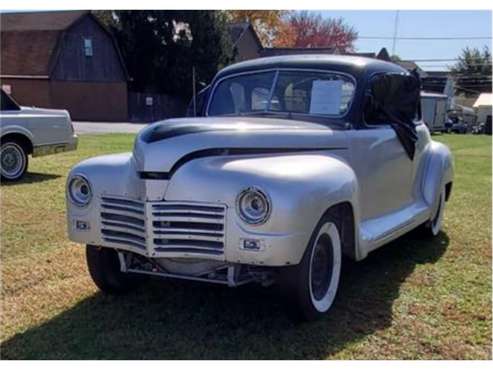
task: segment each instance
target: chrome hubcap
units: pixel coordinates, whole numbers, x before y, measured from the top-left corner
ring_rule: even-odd
[[[25,161],[24,156],[20,147],[17,144],[9,143],[2,147],[0,156],[1,168],[2,175],[6,177],[14,177],[18,175],[22,170],[24,166]]]
[[[315,248],[312,264],[311,284],[314,297],[317,300],[321,300],[326,294],[329,288],[332,275],[333,258],[332,247],[330,239],[327,235],[323,235],[319,240]]]
[[[341,265],[341,247],[338,229],[334,223],[328,222],[320,228],[314,247],[311,252],[309,272],[309,279],[308,279],[310,295],[313,306],[316,310],[322,313],[326,312],[331,306],[336,294],[339,280]]]

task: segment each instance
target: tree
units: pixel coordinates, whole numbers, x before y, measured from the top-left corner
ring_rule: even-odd
[[[451,69],[452,74],[455,78],[456,82],[456,87],[467,95],[474,95],[481,92],[491,92],[492,88],[492,61],[491,54],[488,47],[486,45],[482,51],[476,48],[472,48],[466,47],[459,56],[456,64]]]
[[[234,23],[247,22],[252,24],[261,41],[264,46],[271,46],[273,40],[277,38],[279,33],[284,26],[285,28],[284,19],[285,17],[290,14],[290,11],[284,10],[229,10],[225,12],[230,23]]]
[[[290,15],[286,21],[286,24],[282,34],[274,42],[274,46],[279,47],[333,47],[342,52],[351,52],[355,50],[353,44],[357,37],[357,33],[355,29],[344,22],[343,18],[324,18],[318,13],[302,11]]]
[[[146,10],[138,11],[119,10],[111,12],[111,17],[105,11],[96,14],[102,21],[112,29],[115,34],[128,70],[132,80],[129,85],[133,90],[177,95],[187,99],[192,95],[192,71],[195,67],[197,80],[206,83],[210,82],[218,70],[233,60],[233,49],[227,28],[226,19],[222,12],[216,11],[158,10]]]

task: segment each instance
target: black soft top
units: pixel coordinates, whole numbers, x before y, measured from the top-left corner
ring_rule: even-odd
[[[217,74],[213,82],[230,75],[258,70],[282,68],[310,69],[329,70],[351,74],[358,80],[364,79],[373,74],[379,72],[402,73],[409,73],[405,69],[393,63],[371,58],[352,56],[317,54],[310,54],[308,55],[296,55],[282,56],[259,58],[234,64],[223,69]]]

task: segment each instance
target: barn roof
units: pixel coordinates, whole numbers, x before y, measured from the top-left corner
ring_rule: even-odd
[[[43,31],[61,31],[66,29],[69,27],[82,16],[89,13],[87,11],[58,11],[54,12],[46,11],[48,12],[18,13],[6,13],[0,14],[1,24],[1,32],[16,31],[34,31],[38,30]]]
[[[0,41],[2,50],[0,57],[0,76],[4,77],[38,78],[49,78],[52,69],[57,58],[61,35],[84,16],[91,16],[98,22],[105,32],[109,32],[88,10],[83,11],[57,11],[14,13],[0,13]],[[128,76],[121,56],[112,35],[110,34],[119,55],[124,73]]]

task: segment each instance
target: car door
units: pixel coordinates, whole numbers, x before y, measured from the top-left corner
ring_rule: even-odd
[[[387,124],[382,124],[381,126],[363,129],[353,130],[350,134],[353,167],[356,173],[359,184],[359,198],[361,218],[366,220],[392,213],[410,204],[413,200],[412,192],[413,186],[412,180],[414,164],[405,151],[393,128]]]
[[[418,140],[415,145],[416,151],[411,159],[393,125],[392,119],[382,114],[375,116],[367,117],[368,113],[365,106],[363,117],[364,123],[359,129],[351,131],[352,160],[359,182],[361,220],[366,220],[384,216],[398,211],[413,203],[416,199],[415,183],[414,179],[418,160],[422,149],[423,140],[422,135],[418,135]],[[419,98],[419,93],[414,111],[418,114]],[[368,88],[367,95],[369,100],[373,99]]]

